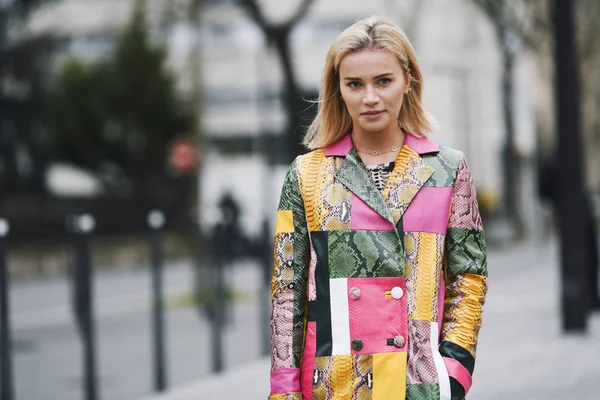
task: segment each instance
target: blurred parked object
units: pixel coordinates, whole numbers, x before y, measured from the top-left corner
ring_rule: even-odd
[[[46,186],[49,192],[52,196],[61,197],[87,198],[100,196],[103,192],[100,179],[93,174],[69,164],[65,164],[53,163],[48,169],[46,175]]]

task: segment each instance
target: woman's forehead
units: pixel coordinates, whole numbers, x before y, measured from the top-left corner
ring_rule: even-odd
[[[367,78],[377,76],[386,73],[398,73],[403,70],[398,59],[393,53],[387,50],[377,49],[369,49],[351,53],[344,56],[341,60],[339,69],[341,78],[346,76]]]

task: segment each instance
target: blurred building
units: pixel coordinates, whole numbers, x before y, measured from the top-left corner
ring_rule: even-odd
[[[147,14],[153,38],[168,44],[171,66],[179,80],[179,88],[183,96],[193,96],[198,89],[202,92],[201,123],[205,146],[202,150],[203,171],[200,188],[201,198],[200,218],[209,225],[219,218],[217,203],[224,193],[229,192],[242,204],[242,225],[252,234],[257,232],[263,217],[273,217],[286,166],[270,167],[262,154],[261,139],[268,135],[281,135],[285,122],[284,108],[280,100],[283,76],[276,56],[268,46],[262,32],[234,1],[205,1],[199,23],[194,23],[189,14],[189,0],[146,0]],[[501,59],[491,24],[468,0],[373,0],[369,2],[340,0],[317,0],[292,35],[293,63],[299,85],[306,92],[317,91],[326,53],[331,43],[344,28],[365,16],[376,14],[389,18],[406,30],[417,51],[425,77],[424,99],[427,107],[440,123],[440,129],[432,136],[436,141],[463,150],[468,157],[480,196],[487,202],[484,206],[492,208],[499,206],[502,184],[500,150],[503,142],[504,128],[501,99]],[[32,32],[51,31],[61,36],[69,54],[89,58],[102,57],[131,14],[132,0],[63,0],[50,5],[36,13],[29,24]],[[535,135],[529,83],[533,68],[527,55],[517,59],[514,101],[518,150],[526,160],[534,153]],[[260,1],[268,20],[285,21],[295,11],[300,1]],[[527,168],[523,193],[523,205],[528,226],[533,225],[535,212],[531,168]]]
[[[49,33],[58,38],[61,43],[62,54],[88,60],[96,60],[107,54],[115,40],[116,36],[130,20],[135,2],[134,0],[60,0],[50,3],[36,10],[30,18],[27,29],[28,33],[34,35]],[[153,36],[158,40],[164,41],[167,35],[167,25],[173,0],[145,0],[146,16]],[[61,61],[60,56],[57,61]]]

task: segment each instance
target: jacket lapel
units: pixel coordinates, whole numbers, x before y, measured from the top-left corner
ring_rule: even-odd
[[[420,154],[440,151],[436,143],[426,138],[417,138],[411,135],[407,135],[405,142],[400,151],[396,160],[394,169],[387,182],[383,192],[383,198],[392,216],[395,226],[403,215],[413,199],[419,191],[433,174],[435,170],[430,166],[421,158]]]
[[[392,216],[384,199],[372,180],[366,167],[358,155],[355,148],[351,148],[346,155],[345,160],[335,174],[336,178],[352,192],[383,217],[389,221],[393,221]]]
[[[366,167],[358,155],[353,145],[350,135],[346,135],[343,139],[327,148],[325,156],[340,156],[345,158],[341,166],[335,173],[336,178],[353,193],[384,218],[392,222],[396,225],[403,215],[415,196],[435,171],[421,158],[420,154],[434,153],[439,151],[438,144],[427,138],[418,138],[410,134],[406,136],[405,141],[397,157],[394,169],[387,182],[383,192],[379,191],[373,182]]]

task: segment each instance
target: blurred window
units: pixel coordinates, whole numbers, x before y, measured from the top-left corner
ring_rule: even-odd
[[[353,24],[356,21],[348,19],[311,19],[307,18],[301,22],[294,31],[291,39],[293,44],[298,45],[303,45],[307,44],[312,45],[323,45],[329,47],[330,45],[344,29]]]
[[[233,24],[229,25],[214,23],[216,24],[205,25],[201,30],[201,44],[204,49],[208,51],[237,52],[241,50],[247,52],[256,52],[263,47],[264,41],[262,34],[254,24],[248,21],[240,20]]]
[[[244,105],[258,101],[255,91],[250,92],[236,91],[230,90],[216,89],[214,90],[206,90],[204,97],[208,106],[231,105]],[[269,104],[272,106],[277,106],[280,102],[280,93],[275,89],[268,88],[270,89],[265,89],[261,92],[259,100],[262,103]]]
[[[70,55],[82,58],[87,60],[91,60],[101,58],[108,54],[112,49],[115,38],[115,35],[105,33],[103,34],[91,34],[75,35],[70,38],[67,50]]]

